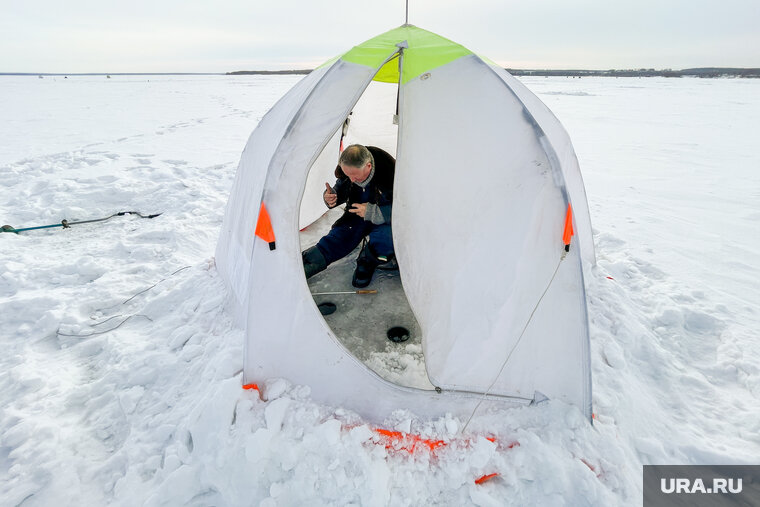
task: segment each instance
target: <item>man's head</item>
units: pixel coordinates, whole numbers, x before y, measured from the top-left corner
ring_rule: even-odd
[[[354,183],[360,183],[366,180],[369,176],[374,166],[374,160],[370,151],[364,146],[356,144],[347,147],[340,156],[339,165],[346,176]]]

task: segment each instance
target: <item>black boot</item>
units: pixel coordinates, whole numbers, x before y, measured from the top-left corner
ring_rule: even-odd
[[[368,286],[371,281],[376,268],[388,259],[377,258],[371,250],[370,244],[366,242],[357,258],[357,265],[353,277],[352,284],[354,287],[361,288]]]
[[[313,246],[303,252],[302,251],[302,256],[306,278],[308,279],[314,275],[324,270],[327,266],[326,259],[317,246]]]

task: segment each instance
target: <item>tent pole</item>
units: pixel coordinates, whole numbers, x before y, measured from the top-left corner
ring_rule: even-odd
[[[405,20],[405,24],[408,24],[408,12],[409,0],[406,0],[406,11]]]
[[[398,52],[399,58],[398,66],[399,76],[398,86],[397,90],[396,107],[395,113],[393,119],[393,123],[397,125],[399,124],[399,113],[400,95],[400,91],[402,83],[403,62],[404,52],[404,48],[400,47]]]

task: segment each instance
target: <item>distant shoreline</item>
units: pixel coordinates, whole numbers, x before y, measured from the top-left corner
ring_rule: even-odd
[[[666,69],[662,70],[648,69],[577,70],[520,69],[505,68],[509,73],[515,76],[546,76],[579,77],[593,76],[606,77],[747,77],[756,78],[760,77],[760,68],[731,68],[707,67],[705,68],[695,68],[679,70]],[[308,74],[312,70],[289,70],[285,71],[241,71],[227,72],[226,75],[256,75],[279,74]]]
[[[698,77],[702,78],[735,77],[760,78],[760,68],[730,68],[706,67],[677,70],[667,69],[662,70],[648,69],[622,69],[600,70],[537,70],[515,69],[505,69],[511,74],[515,76],[549,76],[584,77],[588,76],[603,77]]]
[[[151,72],[137,73],[113,73],[103,72],[81,73],[49,73],[43,72],[39,73],[19,72],[0,72],[0,76],[72,76],[153,76],[176,75],[226,75],[222,72],[210,73],[202,73],[198,72],[194,73],[185,72],[149,73]]]
[[[307,74],[311,73],[314,69],[298,69],[296,70],[269,70],[247,71],[239,71],[227,72],[226,75],[284,75],[303,74]]]
[[[514,76],[567,77],[581,78],[586,77],[691,77],[710,78],[727,77],[760,78],[760,68],[738,68],[704,67],[678,70],[666,69],[661,70],[647,69],[576,70],[520,69],[504,69]],[[246,70],[221,73],[181,73],[75,73],[20,73],[0,72],[0,76],[37,76],[42,77],[65,76],[185,76],[208,75],[302,75],[309,74],[314,69],[295,69],[291,70]]]

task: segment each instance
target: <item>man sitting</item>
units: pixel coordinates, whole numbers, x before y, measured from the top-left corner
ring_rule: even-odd
[[[352,282],[353,286],[360,288],[369,285],[377,266],[390,260],[394,254],[391,229],[391,215],[395,161],[391,155],[379,148],[371,146],[351,145],[344,150],[340,157],[335,173],[337,180],[333,187],[325,182],[326,189],[322,196],[329,209],[346,202],[346,211],[333,225],[328,234],[320,239],[316,245],[302,252],[304,267],[307,278],[323,270],[330,264],[348,255],[365,237],[370,238],[357,258],[357,265]]]

